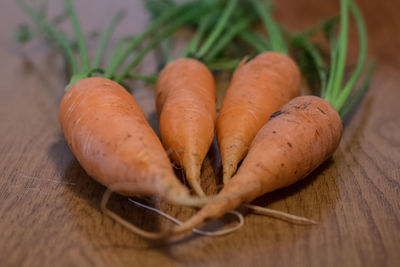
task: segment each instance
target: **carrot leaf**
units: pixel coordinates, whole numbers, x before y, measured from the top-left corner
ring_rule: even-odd
[[[258,53],[262,53],[266,51],[271,49],[271,47],[270,43],[266,37],[254,31],[250,31],[246,30],[247,31],[242,31],[239,33],[239,37],[255,49]]]
[[[357,64],[354,72],[352,76],[341,91],[336,91],[334,96],[335,98],[335,102],[334,106],[339,110],[342,108],[347,98],[350,94],[359,78],[364,67],[367,53],[367,37],[365,25],[361,14],[357,6],[351,1],[349,4],[351,12],[352,12],[356,22],[360,40],[360,50]]]
[[[104,52],[113,32],[117,25],[118,25],[125,15],[126,14],[122,11],[118,11],[114,16],[103,32],[101,36],[92,66],[93,69],[97,69],[100,65]]]
[[[227,45],[238,33],[242,32],[249,27],[253,19],[247,18],[246,19],[240,20],[230,27],[229,27],[227,32],[223,35],[213,47],[207,54],[204,58],[205,61],[208,61],[212,59],[220,53]]]
[[[183,58],[190,56],[194,56],[199,47],[201,41],[208,27],[210,26],[211,22],[215,16],[219,14],[216,12],[211,12],[211,13],[205,16],[200,21],[198,25],[198,28],[195,35],[192,39],[190,43],[186,47],[181,56]]]
[[[209,69],[214,70],[227,70],[231,71],[237,68],[237,67],[240,63],[243,60],[241,59],[231,59],[227,58],[229,59],[220,59],[215,61],[207,62],[206,64]]]
[[[128,57],[140,43],[151,35],[165,23],[172,18],[178,16],[186,11],[190,6],[191,8],[192,3],[188,3],[180,5],[171,7],[165,11],[162,15],[152,22],[150,26],[133,40],[125,50],[120,53],[113,53],[119,55],[110,61],[106,69],[104,76],[106,78],[110,78],[115,75],[115,72],[117,69]],[[167,37],[166,35],[163,39]]]
[[[84,36],[82,32],[82,28],[79,21],[75,6],[73,5],[72,0],[64,0],[65,7],[68,12],[71,19],[77,40],[80,53],[81,62],[82,66],[82,70],[85,74],[89,72],[89,60]]]
[[[72,73],[76,75],[79,71],[79,67],[76,59],[74,54],[73,47],[70,41],[66,35],[57,29],[50,23],[46,21],[44,17],[42,17],[33,9],[22,0],[16,0],[16,2],[22,11],[41,29],[47,34],[61,47],[65,54],[70,64]]]
[[[202,5],[197,8],[192,8],[179,17],[174,20],[168,27],[161,32],[154,36],[144,49],[140,51],[132,62],[125,68],[121,74],[116,77],[115,81],[118,82],[122,81],[134,67],[136,67],[147,54],[156,46],[163,40],[168,37],[180,27],[186,23],[204,15],[206,13],[210,11],[214,7],[216,2],[203,2],[207,4]]]
[[[271,47],[273,51],[279,52],[287,54],[288,53],[288,49],[286,45],[282,34],[278,24],[274,20],[271,13],[272,8],[269,2],[264,2],[260,0],[250,0],[260,17],[264,24],[269,36]]]
[[[206,54],[214,43],[215,43],[218,38],[222,32],[225,28],[230,18],[234,12],[239,0],[228,0],[225,8],[221,16],[214,29],[209,36],[196,55],[196,58],[201,58],[206,55]]]

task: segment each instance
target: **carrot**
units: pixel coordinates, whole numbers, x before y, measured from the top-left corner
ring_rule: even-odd
[[[211,49],[212,55],[218,55],[219,51],[227,45],[226,40],[235,36],[229,31],[229,36],[221,35],[240,0],[227,1],[217,23],[203,44],[199,47],[201,36],[206,30],[210,18],[206,17],[200,22],[201,28],[183,53],[184,57],[191,55],[193,59],[185,58],[176,60],[166,66],[160,74],[157,82],[156,97],[157,110],[160,116],[160,130],[162,141],[167,151],[171,152],[171,157],[174,162],[184,168],[187,180],[198,196],[205,196],[200,184],[200,176],[202,163],[210,147],[214,136],[216,116],[216,90],[212,74],[200,60],[203,56],[212,61],[214,56],[206,57]],[[212,51],[214,43],[218,49]]]
[[[279,111],[273,114],[269,120],[256,135],[242,164],[235,176],[227,183],[215,199],[208,203],[196,214],[182,225],[175,228],[173,233],[179,233],[193,228],[208,219],[217,218],[234,209],[243,203],[248,203],[257,197],[277,189],[288,186],[305,177],[333,154],[339,145],[342,134],[342,122],[339,114],[342,110],[346,100],[353,89],[363,67],[367,51],[366,46],[367,42],[365,28],[362,16],[355,4],[349,0],[342,0],[341,13],[341,30],[332,61],[336,62],[333,68],[325,92],[329,101],[316,96],[303,96],[294,98]],[[340,88],[343,81],[343,74],[345,65],[348,27],[348,9],[350,9],[356,21],[360,37],[360,53],[359,60],[354,73],[341,91]]]
[[[160,130],[162,140],[167,151],[171,151],[171,156],[174,162],[184,166],[188,182],[198,195],[204,195],[199,183],[201,165],[206,155],[213,140],[216,116],[215,91],[214,79],[212,75],[205,65],[198,61],[193,59],[180,59],[171,63],[161,72],[157,82],[156,104],[158,112],[160,116]]]
[[[281,53],[275,52],[266,52],[259,55],[249,62],[240,64],[235,72],[225,97],[219,114],[217,120],[216,131],[222,160],[223,170],[223,182],[227,183],[236,170],[238,163],[243,159],[247,152],[248,148],[256,134],[267,121],[270,115],[276,111],[293,98],[300,94],[300,72],[295,62],[289,57]]]
[[[271,114],[279,109],[289,101],[300,94],[300,72],[295,62],[287,55],[288,51],[279,28],[274,21],[270,13],[270,7],[258,0],[251,0],[254,9],[256,10],[263,21],[270,36],[270,50],[274,52],[264,52],[247,63],[242,62],[235,72],[225,97],[219,114],[217,118],[217,124],[216,128],[218,143],[221,155],[223,172],[223,183],[227,183],[235,172],[239,163],[245,156],[252,141],[257,133],[266,122]],[[248,40],[253,45],[254,38]]]
[[[176,179],[168,158],[157,136],[149,125],[143,113],[132,96],[119,84],[104,78],[87,78],[77,82],[71,86],[64,96],[60,104],[59,119],[62,130],[70,148],[81,165],[90,176],[113,191],[129,196],[142,195],[155,195],[177,204],[183,204],[188,192],[184,186]]]

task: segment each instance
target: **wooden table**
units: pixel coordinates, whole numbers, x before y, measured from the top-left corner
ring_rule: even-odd
[[[376,1],[358,0],[366,18],[370,43],[370,56],[378,61],[378,67],[374,76],[371,89],[360,108],[346,123],[342,142],[334,157],[301,182],[263,197],[258,202],[265,206],[321,221],[317,226],[299,226],[260,216],[248,215],[244,227],[234,234],[215,238],[194,236],[179,242],[163,244],[146,241],[133,234],[100,212],[99,203],[105,188],[86,175],[68,148],[58,125],[57,111],[66,81],[62,60],[57,54],[40,42],[34,42],[25,48],[13,43],[12,34],[16,25],[27,20],[11,1],[2,2],[0,12],[1,21],[0,28],[0,78],[0,266],[7,266],[252,266],[400,266],[400,72],[400,58],[397,53],[400,45],[399,1]],[[87,1],[77,1],[86,31],[103,25],[120,6],[129,10],[129,16],[118,30],[118,34],[140,32],[147,20],[139,1],[98,1],[94,7]],[[300,29],[338,12],[339,1],[296,0],[279,0],[278,15],[290,29]],[[161,219],[131,205],[126,198],[114,196],[109,207],[139,226],[156,229]],[[135,95],[154,126],[157,122],[152,91],[136,83]],[[213,177],[220,172],[208,157],[203,169],[207,187],[215,183]],[[168,212],[181,218],[190,213],[184,209],[170,208]],[[351,42],[349,56],[355,59],[357,43]],[[60,2],[52,1],[51,11],[59,10]]]

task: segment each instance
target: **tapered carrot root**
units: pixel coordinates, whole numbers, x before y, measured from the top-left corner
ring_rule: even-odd
[[[186,188],[176,179],[169,160],[163,147],[157,136],[147,122],[143,113],[132,96],[120,85],[110,80],[103,78],[87,78],[74,84],[66,93],[61,102],[59,116],[61,127],[69,146],[81,165],[90,176],[113,191],[129,196],[146,195],[155,195],[176,204],[190,204],[192,200]]]
[[[266,52],[258,56],[249,62],[241,64],[236,70],[217,119],[216,127],[219,147],[221,154],[223,170],[223,179],[225,184],[236,171],[238,163],[244,158],[253,139],[257,133],[267,121],[272,113],[278,110],[293,98],[300,94],[300,73],[298,68],[294,61],[289,57],[281,53],[273,52]]]
[[[213,139],[215,128],[216,112],[214,79],[209,70],[199,61],[192,59],[179,59],[168,65],[161,73],[157,82],[157,110],[160,115],[160,130],[163,143],[167,151],[171,151],[171,156],[174,162],[180,165],[184,168],[188,182],[198,195],[203,196],[204,194],[200,186],[200,174],[202,163],[208,151]]]
[[[224,187],[215,199],[204,207],[188,221],[175,229],[175,233],[186,231],[209,219],[217,218],[229,211],[234,209],[244,202],[249,202],[261,195],[292,184],[305,177],[333,154],[339,144],[342,133],[342,123],[339,115],[331,105],[321,98],[313,96],[302,96],[294,99],[287,104],[279,111],[273,114],[270,119],[259,132],[252,143],[248,153],[237,173]]]

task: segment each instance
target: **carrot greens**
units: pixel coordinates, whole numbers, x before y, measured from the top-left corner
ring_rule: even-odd
[[[59,46],[65,54],[72,72],[71,80],[67,88],[79,80],[90,77],[96,73],[120,83],[126,78],[133,79],[131,78],[143,79],[147,81],[154,81],[154,77],[138,74],[130,74],[131,70],[139,64],[143,58],[159,44],[167,38],[184,24],[198,19],[211,10],[219,3],[216,1],[195,1],[182,4],[170,4],[164,12],[152,22],[150,26],[137,36],[124,38],[119,41],[111,55],[105,70],[100,68],[101,61],[113,32],[118,24],[123,19],[123,13],[119,12],[114,16],[102,34],[92,64],[90,62],[85,37],[82,31],[77,12],[72,0],[64,0],[64,4],[66,13],[71,21],[77,43],[78,51],[75,51],[73,43],[65,33],[58,29],[52,21],[47,21],[41,10],[37,10],[29,5],[23,0],[16,0],[22,11],[27,14],[36,26],[45,33],[48,38]],[[137,53],[133,60],[120,71],[118,70],[135,51]],[[150,39],[144,48],[137,52],[138,48],[146,39]],[[21,39],[27,39],[28,37],[21,36]]]
[[[263,22],[269,36],[270,43],[270,47],[272,51],[280,52],[288,55],[288,49],[278,24],[275,21],[272,16],[272,7],[269,1],[255,0],[250,0],[258,14]]]
[[[324,60],[316,46],[304,36],[309,35],[313,35],[316,31],[313,30],[301,35],[294,37],[293,43],[295,47],[299,47],[310,56],[311,63],[317,71],[320,82],[321,92],[321,97],[331,103],[334,108],[338,111],[343,119],[362,97],[367,92],[376,63],[370,63],[365,72],[364,80],[360,81],[361,85],[357,86],[365,67],[367,52],[367,34],[363,17],[356,4],[351,0],[341,0],[341,9],[339,22],[340,26],[339,33],[337,37],[334,30],[335,18],[323,21],[318,28],[322,27],[325,31],[331,47],[330,62],[330,68],[327,67]],[[348,39],[349,17],[350,12],[356,24],[359,40],[359,52],[356,66],[350,78],[346,82],[344,76],[346,65]]]

